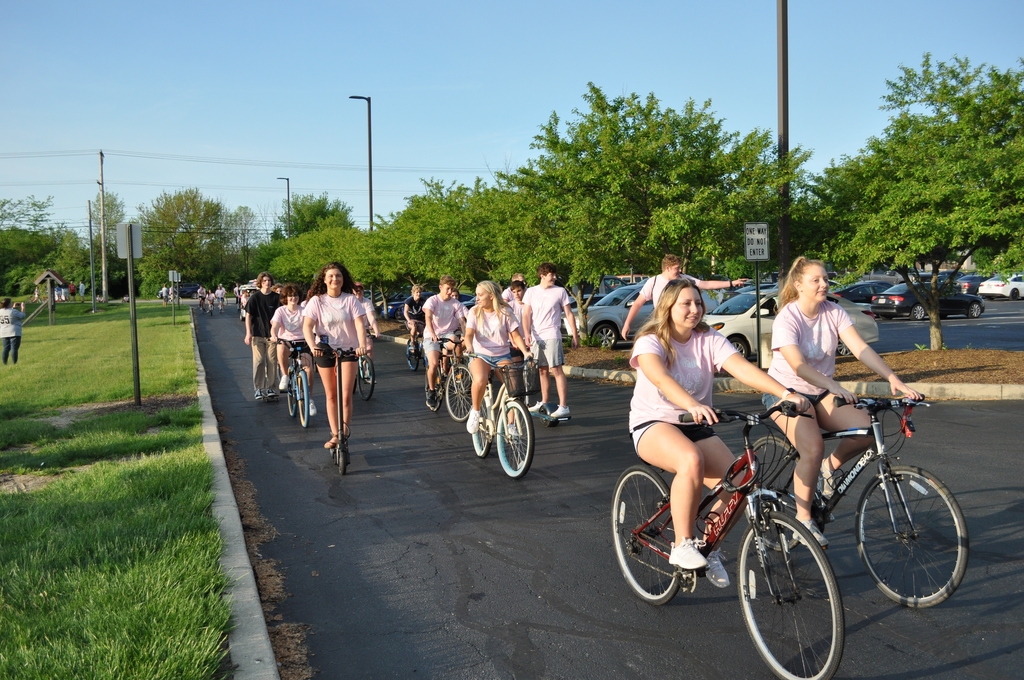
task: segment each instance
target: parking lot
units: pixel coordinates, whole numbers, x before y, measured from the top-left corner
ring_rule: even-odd
[[[996,300],[985,300],[985,311],[980,318],[972,320],[961,317],[950,317],[942,321],[943,341],[948,349],[995,349],[1015,351],[1024,351],[1024,301]],[[908,319],[878,320],[879,341],[872,346],[878,353],[915,350],[918,345],[930,346],[929,321],[913,321]]]

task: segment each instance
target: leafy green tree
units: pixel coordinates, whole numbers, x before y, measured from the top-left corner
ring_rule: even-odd
[[[314,231],[329,228],[350,228],[355,226],[351,216],[352,207],[337,199],[332,200],[326,192],[318,196],[313,194],[296,194],[291,197],[291,212],[289,216],[287,200],[282,203],[282,212],[277,218],[282,235],[289,238],[302,235]]]
[[[112,299],[116,299],[127,293],[127,260],[119,258],[117,252],[117,242],[116,225],[128,221],[127,211],[123,200],[114,192],[104,192],[103,218],[106,226],[107,276],[109,291]],[[97,289],[102,290],[101,275],[101,244],[100,195],[98,191],[90,205],[93,233]]]
[[[23,199],[0,199],[0,230],[12,228],[18,228],[28,230],[38,230],[46,228],[51,220],[52,196],[45,199],[36,199],[33,195]]]
[[[148,206],[140,205],[138,209],[143,229],[143,244],[145,255],[138,263],[139,271],[148,283],[165,280],[169,269],[181,272],[183,281],[197,281],[208,285],[222,278],[223,255],[227,241],[224,225],[224,208],[219,201],[206,198],[195,188],[170,193],[164,192]]]
[[[1019,247],[1024,219],[1024,74],[1019,70],[999,71],[989,66],[972,67],[967,59],[934,63],[926,54],[919,70],[901,66],[901,77],[889,82],[884,108],[894,112],[882,136],[870,139],[864,151],[827,170],[824,179],[832,207],[850,227],[844,255],[865,270],[878,263],[894,263],[929,313],[931,349],[943,347],[938,301],[943,293],[934,275],[926,285],[911,276],[912,269],[929,267],[936,272],[947,262],[957,271],[971,254],[983,247],[999,253]]]

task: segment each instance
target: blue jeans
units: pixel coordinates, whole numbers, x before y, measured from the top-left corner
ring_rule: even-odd
[[[2,337],[2,360],[3,364],[8,364],[8,357],[10,356],[14,365],[18,362],[18,350],[20,346],[21,336],[16,336],[12,337]]]

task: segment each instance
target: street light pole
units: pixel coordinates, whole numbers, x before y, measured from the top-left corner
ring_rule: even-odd
[[[369,230],[373,231],[373,221],[374,217],[373,208],[373,193],[372,170],[372,125],[371,98],[367,96],[350,96],[349,99],[361,99],[366,101],[367,107],[368,152],[369,201]]]
[[[287,203],[287,237],[292,237],[291,230],[292,227],[291,222],[291,215],[290,192],[290,178],[284,177],[279,177],[276,179],[286,181]]]
[[[787,165],[789,150],[789,117],[788,0],[777,0],[777,11],[778,127],[778,154],[780,164]],[[790,265],[790,184],[787,180],[780,189],[781,209],[778,225],[778,259],[780,280],[787,273]]]

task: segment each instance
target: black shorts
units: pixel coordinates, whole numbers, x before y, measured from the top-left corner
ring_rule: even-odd
[[[321,356],[313,356],[314,361],[318,367],[329,368],[335,367],[337,358],[334,350],[326,343],[320,342],[316,347],[324,352]],[[354,362],[358,360],[356,356],[342,358],[342,362]]]
[[[695,443],[711,437],[717,436],[712,427],[706,424],[685,423],[665,423],[675,427],[687,437],[690,441]],[[631,438],[634,444],[634,449],[636,450],[641,437],[653,425],[663,421],[648,421],[638,426],[630,431]]]

